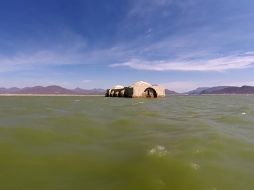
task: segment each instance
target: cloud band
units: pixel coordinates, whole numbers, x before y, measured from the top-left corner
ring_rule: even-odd
[[[254,66],[254,52],[247,52],[247,53],[235,55],[221,57],[217,58],[202,60],[193,59],[187,60],[177,60],[169,61],[161,60],[149,61],[141,59],[130,59],[129,61],[122,63],[116,64],[112,64],[109,66],[114,67],[127,67],[138,70],[159,71],[198,71],[202,72],[209,71],[217,71],[217,72],[234,69],[244,69],[249,68]]]

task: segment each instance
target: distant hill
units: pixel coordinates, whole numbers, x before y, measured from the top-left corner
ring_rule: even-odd
[[[226,88],[230,88],[230,86],[218,86],[214,87],[211,87],[200,92],[202,94],[213,94],[218,91],[222,90]]]
[[[89,89],[76,88],[72,90],[74,92],[80,94],[96,95],[103,95],[105,94],[105,90],[103,89],[98,89],[100,88],[96,89],[98,88],[91,89],[87,90]]]
[[[168,95],[174,95],[179,94],[177,92],[169,90],[170,89],[165,89],[165,94]]]
[[[14,87],[12,88],[0,88],[0,94],[11,93],[15,93],[21,89]]]
[[[30,87],[20,88],[15,88],[17,87],[9,88],[0,88],[0,94],[62,94],[79,95],[103,95],[105,94],[105,90],[103,89],[89,89],[91,90],[78,88],[74,89],[67,89],[60,86],[53,85],[51,86],[45,86],[47,87],[39,86]]]
[[[184,94],[194,95],[198,95],[199,94],[203,91],[207,89],[209,89],[209,87],[200,87],[196,89],[185,93]]]
[[[45,86],[47,87],[39,86],[20,88],[12,87],[14,88],[0,88],[0,94],[57,94],[62,95],[60,94],[79,95],[104,95],[106,90],[102,89],[83,89],[81,88],[69,89],[61,87],[61,86],[52,85],[50,86]],[[252,86],[244,86],[240,87],[232,86],[218,86],[216,87],[201,87],[183,94],[193,95],[214,94],[254,94],[254,87]],[[177,95],[180,93],[166,89],[165,91],[166,95]]]
[[[39,86],[30,87],[20,88],[12,87],[14,88],[0,88],[0,94],[60,94],[81,95],[104,95],[106,90],[98,88],[90,89],[74,88],[76,89],[67,89],[60,86],[54,85],[50,85],[52,86],[45,86],[47,87]],[[166,95],[174,95],[178,94],[177,92],[166,89],[165,91]]]
[[[254,94],[254,87],[250,86],[234,87],[236,86],[226,86],[228,87],[223,87],[219,88],[221,87],[211,88],[207,89],[201,92],[201,94]]]
[[[55,86],[56,85],[52,86],[49,86],[45,87],[39,86],[31,87],[27,87],[22,89],[17,92],[19,94],[73,94],[73,91],[69,90],[59,86]]]
[[[254,94],[254,87],[250,86],[244,86],[240,87],[232,86],[218,86],[216,87],[212,87],[208,88],[204,87],[205,88],[197,88],[197,89],[186,93],[186,94],[193,95],[211,94]]]

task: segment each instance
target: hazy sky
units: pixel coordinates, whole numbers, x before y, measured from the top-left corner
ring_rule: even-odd
[[[248,0],[39,0],[0,0],[0,86],[7,87],[16,86],[20,87],[27,86],[41,85],[45,86],[55,84],[70,88],[80,87],[85,88],[106,88],[118,84],[128,85],[138,80],[143,80],[153,83],[162,84],[169,89],[181,92],[201,86],[236,85],[254,85],[254,0]]]

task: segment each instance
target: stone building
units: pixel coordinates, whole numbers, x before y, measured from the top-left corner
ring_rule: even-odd
[[[127,97],[131,98],[142,97],[154,98],[161,97],[165,97],[165,88],[161,87],[163,86],[156,85],[152,85],[148,83],[143,81],[139,81],[127,87],[121,86],[122,85],[117,85],[110,89],[107,89],[106,92],[105,96],[108,97]]]

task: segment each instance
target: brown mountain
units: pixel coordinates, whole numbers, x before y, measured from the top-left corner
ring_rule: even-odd
[[[0,88],[0,94],[9,93],[15,93],[21,89],[14,87],[12,88]]]
[[[89,89],[76,88],[72,90],[74,92],[80,94],[95,95],[93,94],[99,95],[103,95],[105,94],[105,90],[103,89],[98,89],[100,88],[96,89],[98,88],[91,89],[87,90]]]
[[[165,94],[168,95],[174,95],[179,94],[177,92],[169,90],[170,89],[165,89]]]
[[[234,87],[236,86],[220,86],[222,87],[217,87],[209,88],[200,92],[200,94],[254,94],[254,87],[250,86]]]
[[[89,90],[85,89],[77,88],[73,90],[64,88],[60,86],[53,85],[51,86],[47,86],[45,87],[41,86],[27,87],[20,89],[15,87],[11,88],[0,88],[0,94],[62,94],[79,95],[103,95],[105,94],[105,90],[103,89],[93,89]]]
[[[41,87],[43,86],[28,87],[24,88],[17,92],[19,94],[73,94],[73,92],[72,91],[59,86],[51,85],[53,86]]]

